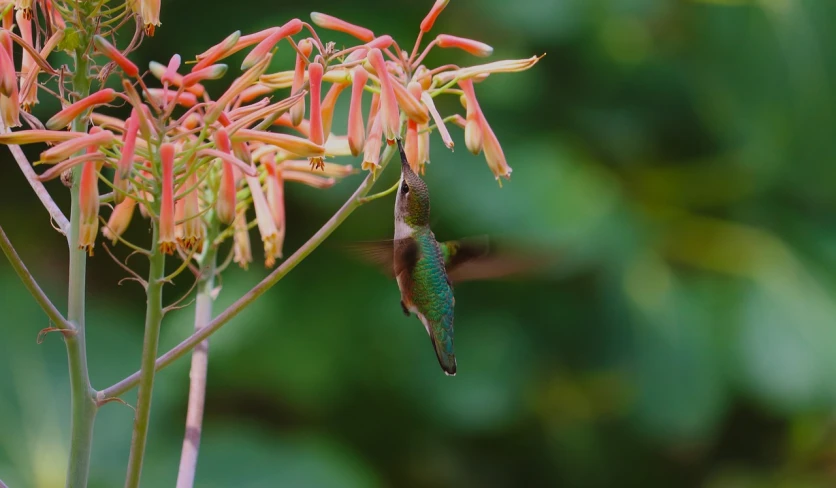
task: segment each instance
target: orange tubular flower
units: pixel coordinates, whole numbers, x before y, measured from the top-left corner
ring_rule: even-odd
[[[464,92],[464,97],[466,101],[465,143],[469,151],[476,155],[480,153],[482,149],[483,140],[482,127],[480,120],[483,117],[474,90],[472,80],[467,79],[457,82]]]
[[[175,149],[173,144],[169,143],[163,143],[160,147],[159,151],[162,170],[162,190],[160,204],[158,246],[160,251],[166,254],[172,254],[176,249],[175,215],[174,200],[174,175],[173,173]]]
[[[126,57],[114,46],[104,38],[96,34],[93,39],[96,50],[103,54],[120,67],[127,76],[132,77],[136,77],[139,72],[138,67]]]
[[[490,46],[484,43],[470,39],[444,34],[441,34],[436,37],[437,46],[441,48],[458,48],[476,56],[483,57],[490,56],[493,52],[493,48]]]
[[[359,39],[365,42],[369,42],[375,37],[373,32],[369,29],[358,26],[329,15],[317,12],[312,12],[310,16],[313,22],[318,26],[327,29],[343,32]]]
[[[449,149],[453,149],[454,143],[447,129],[443,119],[435,107],[432,96],[426,92],[422,92],[420,97],[431,114],[444,143]]]
[[[161,0],[133,0],[139,2],[140,6],[140,16],[143,20],[145,33],[149,36],[153,36],[155,32],[156,27],[160,25],[160,6]]]
[[[125,198],[122,202],[115,206],[106,226],[102,229],[104,237],[108,239],[115,245],[121,235],[125,232],[131,221],[137,201],[132,198]]]
[[[376,72],[381,85],[380,102],[380,108],[381,128],[384,136],[389,144],[394,144],[395,139],[400,139],[399,128],[399,115],[398,106],[392,82],[389,76],[381,51],[375,48],[370,50],[368,54],[368,59],[372,67]]]
[[[436,0],[436,1],[430,11],[420,24],[420,28],[421,32],[425,33],[432,29],[434,23],[439,15],[443,10],[449,2],[449,0]]]
[[[124,134],[124,144],[122,150],[122,155],[117,170],[120,177],[124,179],[128,178],[132,167],[134,158],[136,141],[139,128],[139,116],[136,109],[133,109],[127,123]]]
[[[265,267],[272,267],[275,263],[276,258],[281,258],[282,254],[278,240],[278,231],[258,178],[247,176],[246,180],[250,190],[254,209],[255,209],[257,224],[261,235],[264,247]]]
[[[305,74],[305,59],[301,54],[309,57],[312,51],[313,45],[310,39],[303,39],[298,44],[298,48],[301,53],[297,53],[294,73],[291,90],[291,94],[295,94],[299,92],[304,82]],[[291,121],[294,126],[299,126],[304,118],[305,108],[305,101],[302,97],[290,110]]]
[[[397,82],[393,82],[392,84],[397,102],[400,107],[410,120],[412,120],[419,124],[426,124],[429,120],[427,108],[420,103],[420,91],[417,97],[409,92],[404,86]]]
[[[14,144],[21,145],[33,143],[45,143],[63,142],[82,137],[87,134],[77,132],[63,131],[39,130],[22,130],[0,134],[0,144]]]
[[[226,53],[233,49],[241,38],[240,31],[236,31],[222,41],[196,57],[198,61],[193,67],[192,69],[196,71],[212,64],[223,58]],[[251,42],[254,43],[260,42],[261,39]],[[265,37],[269,35],[268,32]]]
[[[377,169],[379,168],[379,161],[382,144],[382,113],[378,113],[374,118],[368,137],[365,142],[363,161],[361,165],[361,169],[371,171],[376,176]]]
[[[40,160],[45,163],[56,163],[68,158],[83,148],[90,146],[98,147],[112,144],[117,140],[111,131],[104,130],[99,132],[89,134],[63,142],[47,150],[42,152]]]
[[[368,74],[362,66],[356,66],[352,72],[352,93],[350,103],[348,121],[348,140],[352,155],[356,157],[362,151],[365,141],[365,128],[362,116],[362,98],[365,86],[368,78]]]
[[[0,95],[8,97],[16,92],[17,80],[15,74],[15,69],[12,58],[7,53],[6,49],[0,46]]]
[[[78,249],[86,250],[90,256],[92,256],[98,229],[99,194],[96,161],[89,161],[84,163],[81,173],[81,178],[79,184],[79,208],[80,212]],[[97,152],[97,146],[87,147],[87,154]]]
[[[28,88],[25,85],[26,79],[31,71],[38,68],[35,63],[35,59],[31,55],[28,50],[24,49],[22,53],[20,75],[20,104],[24,111],[31,112],[31,108],[38,103],[37,94],[37,83],[30,84]],[[32,32],[31,9],[25,9],[16,11],[16,21],[20,30],[21,36],[25,43],[34,48]]]
[[[232,164],[223,160],[220,187],[215,206],[216,215],[221,222],[228,225],[232,223],[235,218],[236,194],[236,184]],[[224,129],[219,129],[214,135],[215,144],[219,151],[229,154],[231,153],[231,146],[229,137]]]
[[[501,187],[500,176],[509,179],[512,170],[508,164],[498,140],[492,129],[483,115],[481,118],[481,124],[483,135],[483,141],[485,156],[489,167],[494,174]]]
[[[243,269],[247,269],[252,260],[252,254],[248,228],[245,210],[241,208],[234,220],[233,249],[233,261]]]
[[[214,80],[223,77],[227,71],[227,65],[223,64],[216,64],[194,71],[189,74],[182,77],[182,86],[188,88],[204,80]]]
[[[419,150],[419,138],[418,134],[419,124],[414,120],[410,118],[407,121],[407,127],[405,147],[405,153],[412,169],[416,174],[420,174],[423,165],[418,156]],[[417,87],[418,96],[420,96],[421,87],[417,83],[413,85],[411,83],[411,88]],[[415,96],[414,92],[411,96]]]
[[[45,125],[48,129],[57,130],[66,127],[71,124],[74,119],[84,112],[97,106],[104,104],[111,103],[116,97],[116,92],[110,88],[105,88],[82,99],[66,107],[49,119]]]
[[[246,70],[254,65],[263,57],[280,41],[285,38],[299,33],[303,27],[302,22],[298,19],[292,19],[261,42],[246,56],[241,66],[241,70]]]
[[[324,156],[325,152],[324,146],[315,144],[309,140],[292,135],[246,129],[240,129],[231,137],[235,141],[255,141],[274,145],[298,156],[311,158]]]
[[[169,104],[175,102],[179,105],[187,108],[192,107],[197,103],[197,99],[194,94],[187,92],[181,92],[170,90],[154,88],[149,88],[146,93],[146,96],[152,99],[156,104],[164,106]]]
[[[322,103],[321,108],[323,131],[325,141],[327,142],[330,136],[334,112],[338,98],[341,93],[350,83],[333,83]]]
[[[185,194],[181,195],[181,199],[178,203],[182,202],[182,222],[179,227],[178,241],[185,249],[195,249],[196,253],[202,251],[205,235],[205,231],[200,213],[198,187],[198,176],[196,172],[192,172],[188,177],[183,185],[182,190]]]

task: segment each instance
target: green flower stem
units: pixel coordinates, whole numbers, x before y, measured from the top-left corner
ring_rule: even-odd
[[[153,226],[152,241],[154,245],[150,259],[150,266],[147,284],[147,300],[145,330],[139,377],[139,387],[132,439],[125,488],[137,488],[139,484],[148,434],[152,393],[155,374],[155,359],[157,355],[161,323],[163,315],[162,304],[162,294],[165,260],[165,255],[156,244],[159,237],[159,225],[155,222]]]
[[[362,204],[361,200],[372,188],[375,183],[373,176],[369,174],[342,207],[303,245],[257,285],[231,305],[205,327],[196,332],[156,360],[156,369],[162,369],[189,352],[201,342],[209,337],[273,286],[313,251],[355,210]],[[137,372],[99,393],[99,399],[118,397],[136,386],[141,380],[141,372]],[[398,149],[393,145],[387,147],[382,156],[380,165],[382,171]]]
[[[90,383],[87,364],[85,330],[86,256],[85,251],[78,248],[80,225],[80,194],[81,165],[73,169],[73,182],[71,190],[71,212],[68,239],[69,257],[68,304],[67,320],[75,325],[75,333],[65,335],[65,343],[67,348],[71,395],[71,441],[66,482],[67,488],[85,488],[88,480],[94,423],[97,410],[97,405],[94,399],[96,394]],[[74,54],[75,73],[72,79],[73,89],[80,97],[89,95],[90,87],[88,59],[82,49]],[[72,131],[87,132],[87,118],[81,115],[72,122]]]
[[[194,484],[202,428],[208,365],[208,339],[201,341],[193,350],[190,374],[190,385],[184,438],[176,487],[181,488],[191,488]],[[214,281],[216,271],[217,251],[217,246],[211,244],[214,240],[218,233],[218,221],[213,218],[205,240],[206,251],[200,260],[200,275],[198,279],[194,326],[196,331],[200,330],[210,322],[212,317],[212,309]]]
[[[58,329],[73,331],[75,328],[72,323],[66,320],[58,309],[50,300],[45,293],[40,287],[28,270],[2,228],[0,226],[0,246],[15,271],[23,282],[27,289]]]

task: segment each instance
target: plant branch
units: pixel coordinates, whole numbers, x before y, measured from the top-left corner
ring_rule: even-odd
[[[73,324],[67,321],[41,288],[26,267],[2,228],[0,226],[0,246],[13,268],[28,290],[58,329],[69,330],[75,330]]]
[[[193,351],[190,373],[190,385],[184,437],[176,488],[193,488],[201,436],[207,379],[208,361],[208,348],[209,342],[207,338],[199,343]],[[207,250],[200,260],[200,275],[198,279],[198,290],[195,311],[195,331],[199,331],[211,321],[213,296],[214,280],[216,272],[217,246],[210,245],[217,233],[218,222],[213,218],[206,240]]]
[[[165,254],[155,245],[150,258],[150,266],[147,284],[147,299],[145,329],[144,339],[139,377],[139,388],[132,440],[125,486],[127,488],[137,488],[139,485],[147,440],[149,425],[152,394],[155,372],[155,359],[157,355],[161,323],[163,315],[162,306],[162,295],[165,260]],[[156,221],[153,225],[153,234],[152,243],[157,243],[159,239],[159,226]]]
[[[73,183],[71,189],[71,207],[68,237],[69,259],[68,304],[67,319],[76,326],[76,333],[64,337],[67,350],[71,393],[71,440],[66,483],[66,488],[86,488],[88,480],[94,423],[97,410],[97,405],[94,400],[96,393],[90,384],[87,361],[85,332],[86,280],[86,252],[78,247],[81,216],[80,197],[81,166],[73,168]],[[89,93],[90,86],[88,59],[83,51],[79,50],[74,53],[75,73],[72,80],[74,90],[81,98]],[[88,120],[81,116],[72,121],[72,130],[86,133]]]
[[[375,182],[372,174],[368,174],[354,193],[334,215],[303,245],[257,285],[231,305],[205,327],[196,332],[156,360],[156,369],[162,369],[189,352],[198,344],[213,334],[280,280],[314,250],[355,210],[361,205],[360,199],[370,191]],[[130,376],[106,389],[99,392],[99,398],[118,397],[136,386],[140,381],[140,371]],[[387,147],[382,156],[380,165],[383,170],[397,150],[395,145]]]
[[[21,171],[57,226],[58,230],[66,236],[69,233],[70,223],[67,218],[63,213],[49,194],[44,185],[39,179],[37,175],[19,145],[8,144],[7,146],[21,169]]]

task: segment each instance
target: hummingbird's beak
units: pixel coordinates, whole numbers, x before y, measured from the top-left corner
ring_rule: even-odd
[[[402,167],[402,170],[406,171],[407,170],[412,171],[404,149],[401,139],[396,139],[400,155]]]

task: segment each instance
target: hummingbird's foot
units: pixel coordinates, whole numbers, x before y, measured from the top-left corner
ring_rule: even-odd
[[[400,303],[403,311],[404,313],[407,317],[411,316],[411,314],[407,307],[406,306],[402,300]]]

